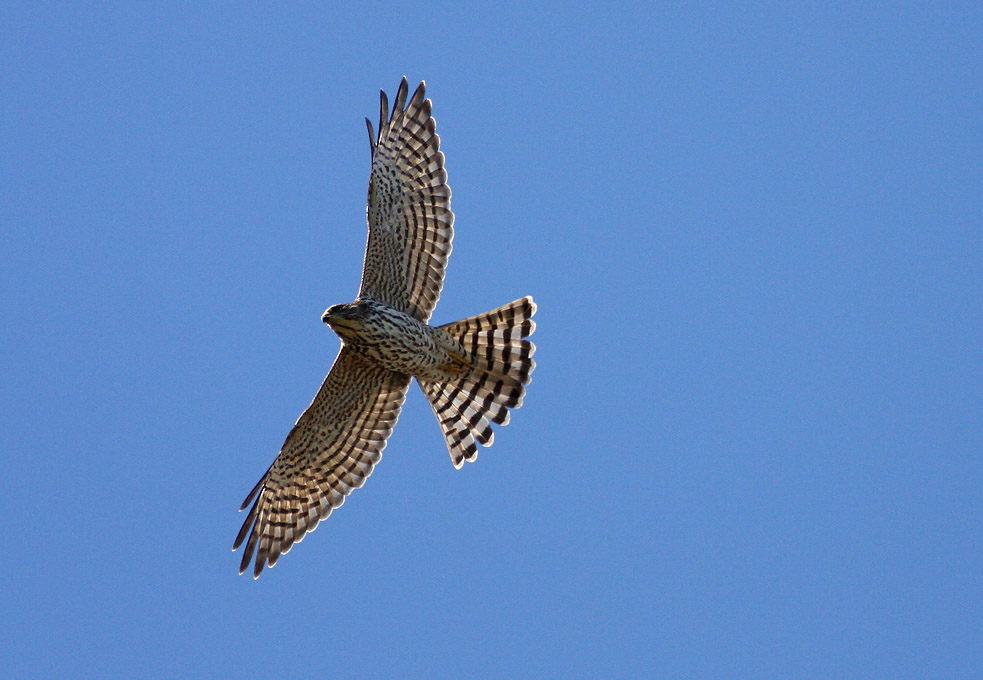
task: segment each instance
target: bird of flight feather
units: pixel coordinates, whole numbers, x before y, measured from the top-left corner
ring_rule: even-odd
[[[246,498],[240,510],[249,509],[232,549],[245,545],[239,571],[244,573],[252,561],[254,579],[312,530],[366,480],[379,460],[396,422],[411,380],[416,377],[440,424],[454,467],[477,458],[477,445],[492,445],[492,424],[507,425],[511,409],[519,408],[534,368],[532,335],[536,304],[527,296],[491,311],[440,327],[427,324],[439,298],[452,245],[454,217],[443,156],[423,81],[408,100],[408,85],[403,77],[391,110],[385,92],[381,92],[378,135],[366,118],[372,155],[367,211],[368,233],[360,291],[354,303],[331,306],[321,318],[341,337],[342,347],[316,396],[289,433],[276,459]]]

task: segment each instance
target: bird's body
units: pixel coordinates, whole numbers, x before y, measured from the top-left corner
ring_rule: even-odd
[[[367,119],[372,152],[367,214],[369,229],[360,291],[355,302],[331,306],[321,318],[341,337],[343,346],[315,398],[290,431],[275,461],[241,506],[251,507],[233,546],[246,544],[239,572],[245,571],[255,556],[254,578],[309,533],[370,476],[395,425],[411,379],[416,378],[438,419],[455,468],[477,458],[477,445],[490,446],[493,440],[492,424],[507,425],[511,409],[519,407],[535,364],[532,358],[535,347],[527,338],[533,331],[536,306],[528,296],[486,313],[441,326],[427,324],[440,294],[453,236],[454,218],[443,157],[423,82],[407,103],[407,80],[403,78],[391,113],[383,91],[378,137]]]
[[[433,327],[388,305],[370,300],[357,300],[351,304],[333,306],[321,317],[341,338],[345,345],[366,359],[383,368],[427,381],[448,380],[463,372],[468,366],[464,358],[465,352],[460,343],[439,327]]]

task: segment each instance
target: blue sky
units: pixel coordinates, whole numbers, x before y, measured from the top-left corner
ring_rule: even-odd
[[[9,677],[265,677],[280,675],[389,677],[974,678],[983,664],[983,312],[981,7],[976,3],[871,3],[834,7],[814,3],[569,5],[531,2],[475,9],[460,3],[366,4],[358,9],[186,3],[95,6],[12,2],[0,8],[0,308],[3,542],[6,547],[0,655]],[[362,117],[377,115],[379,87],[392,93],[402,76],[427,81],[454,194],[456,245],[435,322],[446,323],[532,293],[538,302],[537,369],[524,406],[473,466],[454,471],[426,401],[414,387],[382,462],[367,484],[258,582],[237,574],[238,505],[271,461],[337,353],[338,340],[319,319],[326,306],[354,298],[361,266],[369,150]]]

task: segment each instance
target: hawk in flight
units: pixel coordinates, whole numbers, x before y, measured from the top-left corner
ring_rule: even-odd
[[[342,348],[316,396],[289,433],[276,459],[247,497],[240,509],[250,508],[232,549],[245,545],[239,573],[254,560],[254,579],[312,530],[365,481],[379,461],[399,414],[411,379],[415,377],[439,420],[454,467],[477,458],[477,443],[487,447],[493,443],[492,423],[507,425],[511,409],[519,407],[534,367],[532,335],[536,305],[528,296],[486,313],[437,327],[427,324],[439,297],[452,244],[454,218],[443,155],[423,82],[408,101],[407,78],[402,78],[392,110],[383,91],[378,136],[367,118],[372,157],[367,210],[368,236],[360,290],[355,302],[330,306],[321,318],[341,338]]]

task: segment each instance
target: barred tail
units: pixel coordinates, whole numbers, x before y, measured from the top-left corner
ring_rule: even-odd
[[[471,369],[460,377],[444,382],[420,381],[421,385],[441,425],[454,466],[459,469],[465,461],[474,461],[477,456],[477,442],[487,447],[492,444],[494,436],[490,422],[505,426],[510,420],[509,409],[520,407],[535,364],[532,358],[536,346],[526,338],[536,329],[532,317],[537,309],[531,297],[525,297],[489,312],[439,327],[464,346]]]

